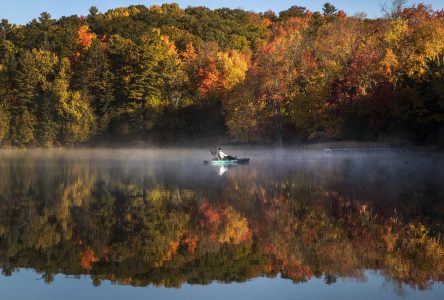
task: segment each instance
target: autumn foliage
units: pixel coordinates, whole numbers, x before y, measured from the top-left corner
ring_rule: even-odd
[[[93,41],[97,38],[97,35],[89,30],[89,26],[87,25],[82,25],[78,30],[77,34],[78,42],[82,49],[88,49],[91,45]]]
[[[201,7],[180,8],[177,4],[166,4],[147,7],[140,5],[113,9],[101,14],[95,7],[87,17],[72,17],[53,20],[46,12],[37,20],[23,26],[16,26],[4,20],[0,28],[0,50],[1,144],[17,146],[51,146],[108,141],[156,140],[160,143],[172,143],[189,139],[222,137],[236,142],[291,143],[295,141],[354,140],[383,140],[395,137],[421,144],[442,142],[444,123],[443,87],[444,27],[443,12],[422,3],[410,7],[396,6],[383,18],[369,19],[364,14],[350,15],[326,2],[321,12],[313,12],[303,7],[293,6],[277,14],[273,12],[257,13],[242,10],[220,9],[212,10]],[[61,81],[56,76],[67,58],[72,63],[66,75],[66,92],[74,96],[76,101],[88,103],[88,115],[95,119],[80,126],[89,134],[84,138],[65,138],[65,128],[79,126],[56,114],[51,100]]]

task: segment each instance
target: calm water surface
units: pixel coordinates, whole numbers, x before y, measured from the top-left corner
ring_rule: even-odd
[[[201,160],[210,158],[207,150],[130,150],[0,151],[0,283],[3,299],[127,299],[357,299],[444,299],[444,155],[403,151],[371,152],[337,152],[285,150],[226,149],[236,155],[252,158],[250,165],[225,167],[204,165]]]

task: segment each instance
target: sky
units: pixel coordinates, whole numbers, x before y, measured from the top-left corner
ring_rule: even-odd
[[[0,19],[8,19],[10,22],[18,24],[25,24],[37,17],[44,11],[48,12],[55,18],[72,15],[87,15],[90,7],[94,5],[98,7],[102,13],[112,8],[130,6],[128,5],[142,4],[147,6],[169,2],[176,2],[183,8],[190,6],[205,6],[213,9],[222,7],[239,8],[258,12],[262,12],[270,9],[276,12],[284,10],[294,5],[302,6],[314,11],[320,11],[325,2],[329,2],[336,6],[336,8],[346,11],[350,16],[358,12],[366,12],[369,17],[374,18],[382,15],[381,10],[381,5],[385,2],[389,2],[392,0],[270,0],[263,1],[259,0],[183,0],[169,1],[165,0],[161,1],[143,0],[0,0]],[[432,5],[434,9],[444,9],[444,0],[409,0],[408,5],[416,4],[421,2]]]

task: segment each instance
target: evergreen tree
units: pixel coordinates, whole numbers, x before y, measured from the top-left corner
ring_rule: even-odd
[[[105,50],[101,42],[97,39],[92,42],[91,46],[81,54],[80,60],[75,67],[74,82],[74,88],[88,94],[91,106],[94,110],[95,115],[99,116],[97,121],[98,131],[102,133],[106,132],[111,114],[110,107],[114,101],[114,75],[111,70]]]
[[[11,135],[11,139],[14,145],[21,146],[27,146],[35,143],[37,119],[35,115],[31,112],[26,109],[20,112],[20,113],[13,116],[10,129]]]
[[[335,6],[330,3],[326,2],[328,3],[325,3],[322,9],[323,13],[324,16],[328,17],[332,17],[336,16],[337,12],[337,10]]]
[[[9,112],[7,109],[5,104],[0,103],[0,144],[5,140],[8,135],[9,131],[9,120],[10,122]]]
[[[55,98],[55,103],[57,118],[61,128],[61,133],[62,141],[68,144],[73,144],[87,141],[88,139],[93,133],[95,129],[95,117],[85,94],[78,91],[70,91],[69,86],[69,82],[71,74],[69,59],[63,58],[60,65],[60,70],[51,88],[52,93]]]
[[[95,6],[91,6],[89,10],[89,16],[91,17],[95,17],[99,12],[98,8]]]

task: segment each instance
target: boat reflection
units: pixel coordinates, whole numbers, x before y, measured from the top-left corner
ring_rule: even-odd
[[[229,168],[230,167],[227,167],[223,165],[221,167],[220,165],[219,171],[219,175],[221,176],[227,172]]]

